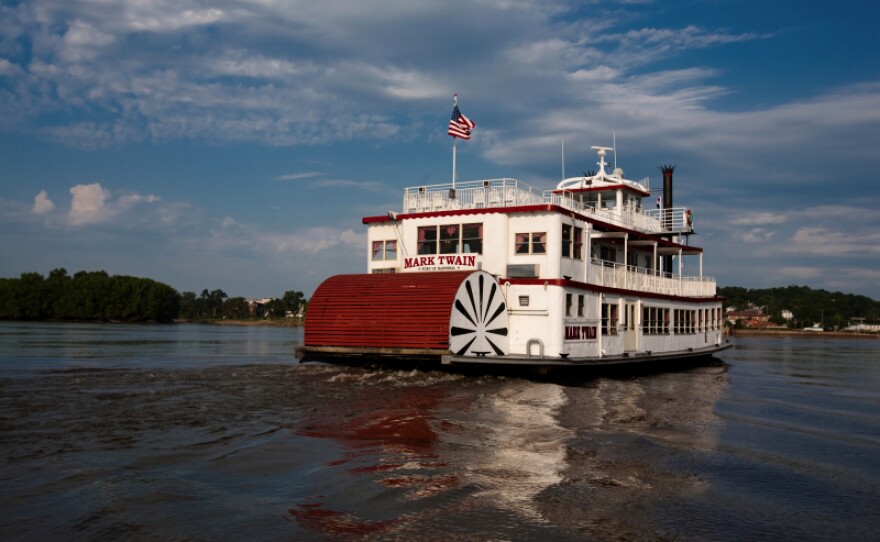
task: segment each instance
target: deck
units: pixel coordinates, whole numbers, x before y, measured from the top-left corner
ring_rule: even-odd
[[[546,204],[558,206],[605,223],[649,234],[665,234],[676,235],[693,233],[693,225],[687,221],[688,209],[682,207],[666,209],[618,208],[609,207],[597,208],[578,200],[575,192],[564,190],[539,190],[513,178],[460,182],[453,188],[452,184],[429,185],[405,188],[402,211],[409,214],[467,209],[488,209]]]

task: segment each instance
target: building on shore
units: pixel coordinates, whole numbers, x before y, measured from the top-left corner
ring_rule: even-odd
[[[750,309],[746,310],[729,310],[726,314],[727,323],[734,326],[740,325],[742,327],[750,329],[760,329],[767,328],[770,324],[770,317],[760,309]]]

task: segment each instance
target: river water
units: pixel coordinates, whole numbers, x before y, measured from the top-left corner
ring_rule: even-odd
[[[260,327],[0,323],[0,531],[4,540],[198,539],[371,540],[799,540],[876,540],[880,531],[880,340],[741,337],[716,363],[661,373],[571,374],[540,380],[519,377],[296,364],[293,353],[300,329]]]

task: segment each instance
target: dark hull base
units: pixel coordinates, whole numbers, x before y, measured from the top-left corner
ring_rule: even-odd
[[[496,365],[518,365],[560,367],[581,367],[651,363],[711,356],[733,346],[730,342],[703,348],[663,353],[655,353],[639,352],[595,358],[573,358],[551,357],[521,356],[487,356],[483,357],[444,355],[441,360],[443,364]]]
[[[650,353],[642,352],[597,358],[574,358],[523,356],[459,356],[447,354],[439,355],[435,352],[418,354],[413,352],[403,353],[384,353],[365,351],[356,352],[349,348],[337,351],[324,347],[319,350],[312,350],[307,347],[298,347],[296,355],[301,363],[315,362],[357,366],[380,365],[392,367],[423,368],[427,367],[440,368],[467,368],[479,370],[511,368],[509,369],[528,369],[542,373],[551,370],[577,369],[586,370],[593,368],[638,367],[660,370],[677,365],[710,361],[715,354],[734,346],[727,342],[722,344],[698,349],[664,353]]]

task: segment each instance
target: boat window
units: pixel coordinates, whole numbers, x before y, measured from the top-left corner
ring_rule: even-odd
[[[373,241],[371,247],[371,257],[372,261],[384,261],[397,260],[396,241],[394,240],[387,240],[385,241]]]
[[[616,250],[617,249],[605,246],[600,246],[600,259],[611,262],[616,262],[617,258],[616,257]]]
[[[419,255],[428,254],[437,254],[437,226],[418,227],[418,245],[417,249]]]
[[[460,241],[460,229],[459,225],[441,225],[439,228],[440,235],[439,254],[455,254],[459,253]]]
[[[566,293],[565,304],[565,316],[571,316],[572,314],[572,299],[573,295],[569,293],[567,295]]]
[[[532,254],[546,254],[546,239],[547,235],[545,231],[540,233],[532,233]]]
[[[584,315],[585,303],[585,296],[583,295],[578,295],[578,299],[577,316],[579,317],[583,317]]]
[[[695,310],[677,309],[676,308],[675,313],[674,330],[675,334],[694,334],[698,331],[699,327],[697,319],[700,311]]]
[[[610,335],[618,335],[618,307],[617,303],[602,303],[602,324],[605,334]]]
[[[519,233],[515,234],[515,254],[546,254],[546,232],[533,232],[531,233]]]
[[[573,226],[566,224],[562,224],[562,256],[575,259],[583,259],[583,228]]]
[[[462,239],[463,253],[469,253],[482,254],[483,234],[483,227],[482,223],[470,223],[468,224],[463,224],[461,228],[462,232]]]
[[[638,255],[637,253],[629,252],[631,253],[627,253],[627,263],[628,267],[635,268],[639,267],[638,266]]]
[[[385,260],[397,260],[397,251],[396,246],[397,242],[395,240],[385,241]]]
[[[569,257],[571,249],[572,231],[572,226],[567,224],[562,224],[562,257]]]
[[[371,252],[373,261],[381,261],[383,256],[383,241],[373,241],[372,248]]]
[[[481,223],[471,223],[469,224],[450,224],[418,227],[418,235],[417,250],[419,255],[438,254],[452,254],[463,253],[482,254],[482,244],[483,228]],[[396,244],[394,250],[396,259]]]

